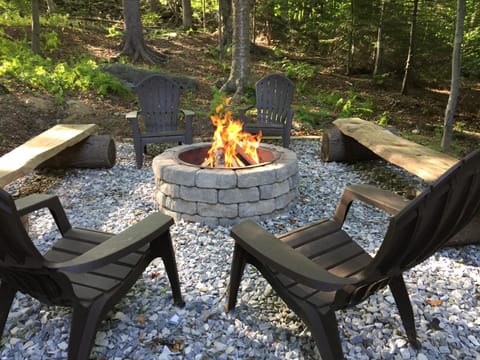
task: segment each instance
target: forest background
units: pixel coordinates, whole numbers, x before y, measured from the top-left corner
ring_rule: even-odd
[[[336,118],[355,116],[397,129],[400,135],[439,150],[452,73],[452,53],[457,15],[457,3],[447,0],[432,1],[426,0],[326,0],[306,1],[294,0],[220,1],[198,0],[132,0],[82,1],[78,0],[16,1],[0,0],[0,155],[58,122],[98,123],[102,133],[109,133],[119,138],[131,137],[131,129],[123,114],[137,107],[135,96],[130,89],[103,70],[113,63],[126,64],[141,68],[193,79],[196,85],[183,93],[182,107],[196,111],[195,136],[211,137],[212,129],[209,117],[222,95],[217,88],[228,79],[232,64],[231,42],[224,40],[230,29],[236,26],[231,16],[232,6],[248,5],[250,56],[250,77],[240,102],[246,104],[254,102],[254,82],[270,72],[283,72],[296,83],[294,135],[317,135]],[[450,152],[459,157],[480,145],[480,2],[473,0],[459,0],[465,3],[463,38],[461,50],[461,84],[455,113],[454,140]],[[125,44],[125,8],[132,3],[138,4],[146,47],[160,56],[154,62],[121,54]],[[32,49],[32,12],[36,2],[40,16],[39,49]]]

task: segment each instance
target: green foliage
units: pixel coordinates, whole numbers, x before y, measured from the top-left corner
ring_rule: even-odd
[[[150,12],[143,12],[142,15],[142,24],[145,26],[157,26],[162,23],[162,19],[160,18],[159,14],[154,13]]]
[[[40,35],[42,50],[47,53],[57,49],[61,44],[61,42],[56,31],[51,30],[49,31],[41,31]]]
[[[388,112],[384,111],[377,119],[376,121],[378,125],[383,126],[388,126]]]
[[[121,38],[123,35],[123,30],[119,28],[116,24],[113,25],[107,28],[107,37],[114,38]]]
[[[346,117],[360,117],[366,119],[370,118],[373,114],[374,108],[373,100],[366,98],[352,91],[346,95],[336,92],[320,92],[314,100],[313,104],[298,106],[295,115],[295,119],[301,122],[307,122],[315,126],[319,126],[321,127],[324,122],[328,122],[335,118]],[[384,113],[385,119],[386,122],[386,113]]]
[[[464,34],[463,55],[462,63],[463,73],[468,76],[471,76],[476,78],[480,78],[480,49],[479,51],[480,43],[480,27],[476,27],[468,31]]]
[[[126,96],[131,93],[121,82],[110,75],[102,71],[94,61],[89,59],[81,58],[70,64],[65,62],[55,63],[50,59],[34,54],[26,44],[12,42],[8,40],[0,38],[0,75],[8,75],[13,78],[28,85],[33,89],[50,92],[55,95],[56,101],[62,103],[66,93],[70,91],[77,91],[86,92],[92,90],[96,92],[100,97],[109,94],[114,94],[122,96]]]
[[[292,79],[302,80],[306,80],[312,77],[316,73],[317,69],[316,67],[312,65],[305,62],[293,62],[288,59],[283,59],[273,63],[273,67],[278,69],[284,72],[286,76]]]

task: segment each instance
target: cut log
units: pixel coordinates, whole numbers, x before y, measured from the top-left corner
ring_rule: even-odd
[[[55,156],[41,164],[40,167],[45,168],[110,168],[114,166],[116,161],[116,149],[114,139],[109,135],[91,135],[86,139],[64,150]]]
[[[59,124],[31,139],[0,158],[0,186],[3,186],[20,177],[28,173],[45,161],[68,147],[73,145],[79,142],[95,132],[97,127],[95,124]]]
[[[343,134],[337,127],[334,126],[327,129],[323,132],[321,147],[321,157],[323,161],[328,162],[334,161],[337,162],[353,162],[357,161],[378,159],[379,157],[374,153],[354,139]]]

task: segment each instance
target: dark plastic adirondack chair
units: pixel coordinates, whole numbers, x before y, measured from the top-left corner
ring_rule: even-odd
[[[252,264],[259,270],[289,307],[305,322],[315,340],[323,360],[342,359],[343,355],[335,311],[358,304],[380,289],[388,285],[396,302],[410,344],[418,347],[413,311],[402,274],[428,258],[469,222],[480,209],[480,149],[461,160],[414,200],[408,202],[396,194],[367,185],[353,185],[346,188],[340,200],[333,219],[322,220],[276,237],[250,220],[245,221],[233,227],[231,233],[235,243],[226,309],[231,311],[235,307],[240,281],[246,263]],[[365,252],[341,227],[353,200],[359,200],[384,210],[393,215],[381,246],[374,258]]]
[[[0,190],[0,336],[4,329],[11,305],[17,291],[28,294],[46,304],[73,307],[68,354],[68,359],[75,360],[88,359],[95,337],[99,323],[112,308],[130,289],[151,261],[157,257],[161,257],[171,284],[174,302],[181,307],[183,303],[174,253],[169,228],[173,222],[172,218],[160,213],[155,213],[117,235],[91,230],[72,227],[57,197],[44,194],[35,194],[14,201],[6,191]],[[48,208],[53,216],[62,236],[51,249],[43,257],[29,238],[20,217],[41,208]]]
[[[146,151],[146,144],[153,143],[175,142],[187,144],[191,144],[193,140],[193,127],[192,123],[194,115],[192,111],[179,109],[180,93],[180,86],[173,80],[163,75],[156,74],[146,77],[133,88],[138,97],[140,105],[140,110],[129,112],[126,116],[132,125],[137,167],[141,168],[143,164],[143,155]],[[183,127],[180,126],[180,118],[183,113]]]
[[[294,83],[282,74],[272,74],[264,77],[256,83],[256,105],[243,109],[239,109],[239,118],[244,124],[243,130],[252,133],[257,133],[261,130],[264,135],[282,135],[283,145],[287,149],[290,144],[290,133],[293,119],[294,111],[290,108],[295,88]],[[256,107],[257,114],[253,121],[247,115],[247,111]]]

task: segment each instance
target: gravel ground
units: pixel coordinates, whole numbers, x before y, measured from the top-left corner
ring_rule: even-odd
[[[288,309],[254,268],[248,266],[241,286],[236,311],[227,315],[223,309],[233,247],[228,228],[220,227],[213,228],[180,221],[171,227],[185,304],[183,310],[174,306],[161,261],[154,261],[124,299],[100,325],[91,355],[96,359],[319,359],[318,352],[308,330],[293,312]],[[391,293],[386,289],[354,308],[337,313],[344,352],[347,359],[480,359],[480,255],[479,246],[446,248],[404,275],[413,305],[419,339],[423,347],[419,352],[409,346]],[[143,169],[136,170],[131,143],[117,144],[117,165],[108,170],[71,170],[55,175],[47,191],[59,196],[74,226],[87,227],[118,233],[156,209],[154,198],[154,182],[149,159]],[[261,224],[275,233],[281,233],[317,219],[331,216],[345,185],[353,183],[370,183],[405,194],[423,188],[420,180],[397,168],[380,161],[352,165],[321,162],[319,141],[293,140],[292,145],[300,160],[299,201],[290,212]],[[30,297],[19,294],[13,304],[0,345],[0,359],[61,359],[66,357],[70,320],[70,309],[44,306]],[[385,232],[388,217],[380,211],[355,203],[345,225],[347,231],[372,254],[377,249]],[[51,218],[44,210],[31,216],[30,234],[39,248],[45,252],[58,235]],[[34,173],[11,184],[6,188],[13,194],[21,192],[22,186],[39,178],[39,173]]]

